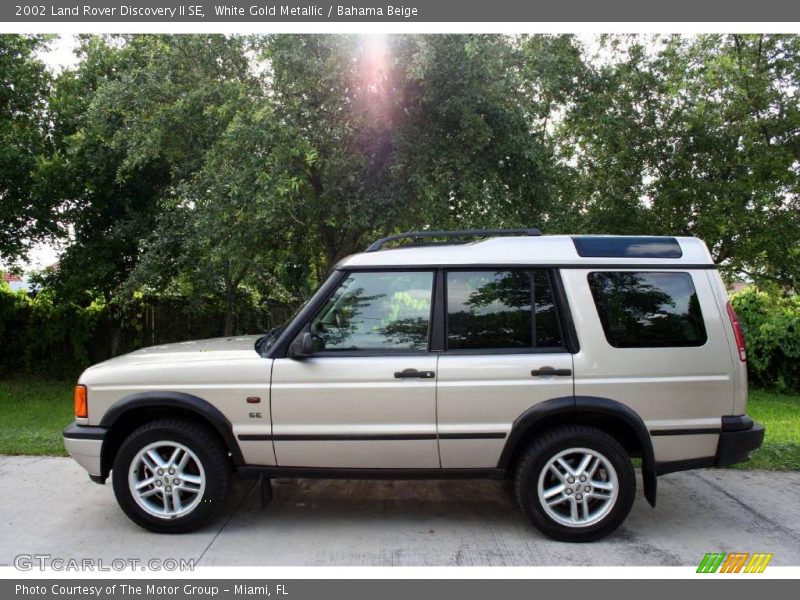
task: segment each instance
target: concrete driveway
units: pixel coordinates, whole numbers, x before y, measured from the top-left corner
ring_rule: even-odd
[[[672,474],[659,479],[658,507],[652,510],[640,494],[627,521],[615,534],[598,543],[577,545],[550,541],[529,525],[515,504],[509,483],[492,481],[401,481],[277,480],[274,484],[275,498],[264,513],[260,510],[258,493],[253,481],[239,480],[223,518],[201,532],[179,536],[153,535],[132,524],[117,507],[110,484],[100,486],[89,481],[84,471],[70,459],[46,457],[0,457],[0,565],[12,565],[17,554],[45,554],[64,559],[89,557],[109,562],[116,558],[196,559],[198,565],[649,565],[696,565],[707,551],[774,552],[773,565],[800,565],[800,472],[708,470]]]

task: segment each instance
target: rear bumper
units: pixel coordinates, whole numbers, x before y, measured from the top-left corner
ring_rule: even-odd
[[[73,422],[65,428],[62,435],[65,447],[73,458],[85,469],[93,479],[103,477],[101,461],[102,448],[107,429],[103,427],[85,426]]]
[[[723,416],[715,455],[684,460],[656,463],[655,471],[658,476],[674,472],[701,468],[726,466],[743,462],[749,459],[751,453],[762,445],[765,432],[764,426],[745,415],[739,416]]]
[[[745,416],[723,417],[723,424],[719,439],[714,466],[725,466],[743,462],[749,459],[751,452],[757,449],[762,445],[765,433],[764,426]]]

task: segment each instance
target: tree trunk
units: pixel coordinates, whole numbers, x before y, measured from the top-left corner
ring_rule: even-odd
[[[236,300],[236,290],[234,286],[230,284],[230,282],[226,281],[226,296],[225,307],[224,330],[224,336],[229,336],[233,335],[234,319]]]
[[[225,304],[224,327],[223,335],[226,337],[233,335],[234,317],[236,301],[236,291],[237,285],[233,280],[228,259],[223,259],[223,276],[225,288]]]

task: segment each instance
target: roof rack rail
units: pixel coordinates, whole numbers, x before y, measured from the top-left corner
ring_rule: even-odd
[[[538,228],[525,228],[523,229],[477,229],[446,231],[425,231],[407,232],[382,238],[371,244],[366,250],[366,252],[372,252],[380,250],[386,243],[400,239],[411,238],[440,237],[474,237],[494,235],[516,235],[539,236],[543,235]]]

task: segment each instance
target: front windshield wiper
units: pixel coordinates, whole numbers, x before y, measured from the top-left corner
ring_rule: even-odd
[[[271,329],[255,341],[255,349],[257,353],[261,354],[266,350],[270,348],[272,344],[276,341],[283,331],[295,318],[309,302],[311,298],[309,298],[295,311],[291,317],[282,324]]]
[[[254,346],[256,352],[260,354],[271,346],[285,327],[285,325],[281,325],[273,328],[257,339]]]

